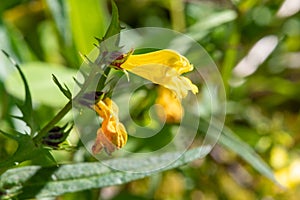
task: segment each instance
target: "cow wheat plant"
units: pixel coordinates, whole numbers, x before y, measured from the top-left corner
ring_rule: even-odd
[[[15,45],[14,49],[2,47],[3,68],[11,72],[8,79],[0,85],[1,99],[3,105],[0,110],[6,118],[0,125],[0,199],[30,199],[34,198],[73,199],[130,199],[134,198],[147,199],[199,199],[201,195],[206,199],[213,190],[216,194],[210,199],[219,199],[224,195],[224,199],[239,199],[227,194],[225,189],[211,188],[214,184],[225,185],[226,172],[214,172],[219,168],[229,172],[242,186],[227,185],[234,188],[232,192],[239,196],[249,193],[236,189],[242,187],[255,189],[252,176],[264,177],[260,184],[267,183],[274,187],[282,189],[269,166],[253,147],[253,141],[244,141],[234,132],[242,130],[229,125],[235,120],[255,126],[262,117],[255,119],[251,118],[251,113],[257,116],[256,106],[248,106],[249,115],[239,115],[236,120],[232,117],[243,110],[243,104],[252,104],[248,101],[234,102],[247,91],[242,89],[239,94],[230,82],[231,74],[238,52],[234,50],[224,50],[222,68],[220,73],[222,87],[208,84],[205,78],[195,76],[199,66],[192,61],[199,56],[192,48],[189,56],[170,48],[155,49],[151,48],[138,49],[133,46],[124,47],[122,33],[128,30],[125,25],[120,25],[120,14],[117,5],[113,0],[109,3],[111,10],[110,20],[107,11],[103,10],[105,2],[93,0],[82,3],[43,0],[33,1],[29,10],[21,6],[3,15],[9,21],[16,22],[16,12],[27,12],[36,17],[45,9],[50,17],[39,30],[42,34],[43,43],[30,47],[23,42],[19,37],[11,36],[11,42]],[[237,27],[247,3],[224,11],[214,10],[215,18],[206,24],[202,22],[185,31],[187,36],[207,44],[227,27],[231,32],[228,45],[238,45],[241,39]],[[183,32],[185,22],[180,20],[183,10],[174,15],[175,7],[184,5],[184,1],[169,1],[174,30]],[[222,118],[216,110],[214,114],[213,101],[221,108],[228,109],[228,121],[211,120],[215,116]],[[224,98],[222,102],[212,97],[214,91],[224,88]],[[132,92],[127,85],[134,84],[136,80],[143,80],[145,84],[136,86]],[[93,18],[100,26],[92,27],[86,24]],[[193,97],[200,100],[200,111],[194,106]],[[30,66],[25,66],[26,55],[34,61]],[[81,34],[89,31],[95,35],[83,38]],[[172,142],[176,143],[172,147],[159,151],[163,147]],[[30,48],[44,49],[35,55]],[[148,130],[156,130],[157,134],[149,136]],[[128,105],[120,103],[124,94]],[[181,123],[185,116],[192,123]],[[81,13],[92,9],[78,18],[75,12]],[[187,142],[182,136],[188,135],[192,140]],[[114,193],[112,197],[105,196],[106,191]],[[69,35],[71,28],[80,30]],[[248,83],[246,78],[235,84]],[[174,135],[177,131],[182,134],[179,139]],[[194,31],[198,26],[207,31]],[[257,149],[261,143],[269,141],[265,135],[265,140],[256,145]],[[34,41],[33,31],[31,36],[25,39]],[[189,130],[194,130],[195,135],[189,136]],[[215,51],[213,59],[220,59]],[[129,117],[123,114],[127,108]],[[47,60],[43,64],[36,60]],[[185,102],[192,102],[187,108]],[[100,30],[93,33],[92,28]],[[259,196],[257,191],[252,197]],[[229,29],[226,23],[232,23]],[[50,35],[59,35],[58,39]],[[206,134],[211,130],[215,134]],[[94,47],[93,53],[88,52]],[[71,66],[63,68],[64,64]],[[250,197],[244,199],[255,199]]]

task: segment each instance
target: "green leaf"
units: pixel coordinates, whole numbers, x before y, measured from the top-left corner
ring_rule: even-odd
[[[22,38],[22,34],[19,29],[15,26],[11,26],[7,24],[2,24],[1,31],[4,36],[5,37],[0,39],[5,39],[3,43],[0,44],[1,48],[7,50],[11,55],[15,55],[18,59],[18,61],[22,62],[26,60],[27,61],[36,60],[37,58],[32,49],[30,48],[28,43]]]
[[[1,160],[0,165],[0,170],[2,167],[2,170],[9,167],[13,166],[18,163],[29,160],[41,164],[41,163],[45,166],[47,164],[51,164],[55,163],[54,159],[48,150],[47,150],[42,147],[37,147],[30,136],[27,134],[23,134],[18,132],[14,132],[14,134],[10,134],[0,130],[0,134],[1,133],[7,137],[16,141],[17,141],[18,145],[17,149],[12,156],[11,156],[6,160]],[[43,161],[39,162],[38,160]]]
[[[55,50],[58,52],[53,52],[49,47],[48,42],[42,41],[40,42],[45,43],[46,43],[45,47],[46,47],[44,50],[46,55],[49,55],[53,60],[53,55],[61,53],[66,60],[67,60],[68,66],[77,68],[80,64],[80,60],[78,52],[75,46],[74,39],[74,37],[72,33],[71,24],[71,20],[69,19],[73,16],[69,16],[68,10],[69,12],[68,2],[63,0],[46,0],[45,2],[56,26],[57,32],[59,34],[58,41],[59,39],[61,49],[59,50]],[[46,30],[46,32],[44,34],[46,38],[49,37],[58,37],[52,31],[52,33]],[[79,22],[74,22],[77,23],[81,23]],[[53,25],[52,23],[51,21],[51,25]],[[72,2],[75,3],[77,2]]]
[[[167,153],[157,156],[147,157],[140,159],[133,159],[123,158],[110,160],[107,165],[119,163],[125,168],[129,171],[118,171],[109,168],[98,162],[94,163],[83,163],[63,165],[59,167],[52,167],[28,166],[9,170],[0,176],[0,189],[4,194],[4,196],[17,196],[20,198],[31,198],[54,197],[66,193],[90,189],[122,184],[138,179],[149,176],[153,174],[181,166],[194,160],[201,158],[207,154],[208,147],[203,147],[190,150],[181,155],[179,152]],[[165,168],[161,168],[153,172],[134,173],[135,171],[152,166],[159,165],[163,161],[175,161]],[[129,170],[134,171],[130,173]],[[179,158],[176,161],[175,158]]]
[[[17,118],[25,122],[30,128],[31,130],[31,135],[33,135],[36,131],[38,128],[38,126],[35,121],[33,115],[33,111],[31,94],[29,88],[27,81],[24,74],[21,69],[19,65],[9,56],[10,55],[3,50],[2,51],[7,57],[14,65],[17,69],[18,72],[21,77],[22,82],[24,86],[25,92],[25,97],[23,105],[18,105],[18,106],[22,113],[22,116]]]
[[[70,34],[71,29],[68,15],[67,11],[68,9],[66,3],[66,1],[58,0],[46,0],[47,5],[51,13],[57,28],[59,33],[63,39],[64,42],[67,43],[71,43],[72,39],[72,34]]]
[[[99,44],[98,49],[99,47],[100,53],[100,54],[96,60],[95,63],[98,63],[102,58],[102,52],[109,51],[107,52],[112,52],[117,50],[120,48],[119,45],[120,35],[117,35],[118,34],[120,33],[121,29],[120,23],[119,16],[118,8],[115,3],[114,0],[111,0],[112,10],[112,15],[110,24],[103,38],[100,39],[96,37],[97,40]],[[105,40],[117,34],[116,38],[115,36],[112,41],[109,41],[109,43],[110,44],[106,45]],[[114,43],[112,43],[113,40]]]
[[[132,173],[128,171],[138,171],[142,169],[146,170],[153,166],[159,165],[163,162],[174,160],[181,154],[177,152],[167,153],[157,156],[148,157],[140,159],[132,158],[123,158],[113,159],[107,162],[107,166],[111,166],[120,163],[119,166],[122,166],[126,171],[117,171],[109,168],[99,163],[85,163],[65,165],[58,167],[50,167],[30,166],[9,170],[0,177],[0,190],[7,196],[18,196],[20,198],[29,198],[54,197],[66,193],[73,192],[95,188],[104,187],[126,183],[138,179],[160,172],[170,169],[175,168],[205,156],[211,148],[209,145],[204,147],[192,149],[186,152],[169,166],[161,168],[154,172]],[[222,132],[219,143],[237,153],[262,174],[277,183],[272,171],[256,153],[247,144],[235,137],[229,129],[225,128]],[[206,129],[208,123],[202,121],[202,128]]]
[[[64,106],[66,102],[66,99],[57,88],[54,84],[51,83],[52,75],[53,74],[60,77],[61,81],[65,83],[70,89],[74,85],[74,81],[72,77],[77,73],[77,71],[67,68],[61,65],[39,62],[31,62],[26,64],[22,65],[22,70],[27,78],[28,84],[30,84],[32,96],[34,103],[40,103],[51,106],[55,107]],[[19,90],[20,81],[15,73],[11,73],[5,80],[5,85],[8,92],[14,96],[18,98],[24,98],[24,92]]]
[[[107,10],[105,6],[105,1],[94,0],[76,1],[72,0],[68,0],[67,3],[69,13],[68,13],[71,21],[71,25],[73,37],[77,48],[83,55],[87,55],[94,47],[93,45],[95,36],[100,38],[104,36],[107,25],[108,14]]]
[[[110,24],[106,32],[104,37],[100,40],[99,38],[98,40],[100,47],[100,53],[98,57],[95,62],[97,63],[102,57],[102,52],[107,50],[112,51],[119,48],[119,43],[120,35],[118,35],[115,39],[114,37],[115,46],[112,47],[108,46],[105,45],[105,42],[101,43],[102,41],[120,33],[121,29],[119,18],[118,8],[113,0],[111,0],[112,10],[112,16]],[[109,67],[105,69],[105,70],[101,76],[101,77],[97,85],[97,91],[101,91],[103,89],[106,79],[106,78],[109,73],[111,68]]]
[[[260,173],[271,180],[275,183],[279,185],[280,185],[274,176],[272,169],[268,166],[256,152],[246,143],[240,139],[228,128],[223,126],[222,124],[216,124],[211,124],[210,128],[218,131],[222,131],[222,132],[219,136],[219,134],[215,134],[207,135],[208,139],[212,139],[213,142],[217,139],[219,144],[230,150],[234,152],[241,157],[246,161],[255,169]],[[201,119],[200,121],[199,128],[200,132],[205,133],[206,133],[208,126],[209,128],[209,124],[205,119]],[[221,130],[219,129],[223,127],[223,129]]]
[[[114,1],[112,0],[111,0],[112,8],[112,15],[111,22],[105,34],[104,39],[107,39],[112,36],[120,33],[121,28],[120,24],[119,17],[118,9]]]
[[[254,168],[263,175],[279,185],[280,185],[276,179],[271,168],[265,163],[259,155],[255,152],[253,148],[251,148],[248,144],[244,142],[240,139],[228,128],[224,128],[219,140],[219,143],[223,146],[235,152],[236,153],[246,161]]]
[[[59,88],[62,93],[70,100],[72,99],[72,95],[69,89],[66,84],[64,84],[65,88],[62,86],[54,74],[52,74],[52,78],[54,82]]]
[[[237,17],[237,15],[235,11],[231,10],[225,10],[223,11],[217,12],[213,12],[213,13],[207,16],[203,19],[199,19],[199,21],[195,24],[192,26],[188,28],[187,35],[191,37],[196,40],[200,40],[206,36],[211,30],[220,26],[223,24],[230,22],[236,19]]]

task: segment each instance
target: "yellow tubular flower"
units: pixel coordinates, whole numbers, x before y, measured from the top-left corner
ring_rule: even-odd
[[[93,155],[99,153],[104,147],[104,149],[108,155],[109,153],[109,155],[116,150],[123,147],[126,144],[127,140],[127,134],[126,130],[124,126],[120,121],[119,123],[118,112],[118,108],[116,104],[109,98],[105,98],[104,100],[101,100],[91,107],[99,114],[99,116],[104,119],[101,126],[102,127],[98,129],[97,134],[96,140],[92,148]]]
[[[163,87],[159,87],[158,96],[156,100],[156,104],[160,105],[163,108],[161,109],[157,109],[157,111],[158,115],[161,120],[166,120],[167,123],[178,123],[180,122],[183,115],[184,110],[183,109],[181,103],[177,97],[175,96],[173,92],[168,89]]]
[[[161,50],[144,54],[134,55],[129,54],[125,62],[121,64],[121,68],[142,77],[151,81],[154,83],[161,85],[169,89],[174,92],[179,99],[186,97],[189,90],[191,90],[194,94],[198,92],[197,86],[192,83],[188,78],[181,76],[181,74],[188,72],[193,70],[193,67],[185,57],[172,50],[165,50]]]

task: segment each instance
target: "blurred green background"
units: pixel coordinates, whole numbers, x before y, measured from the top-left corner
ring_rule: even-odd
[[[298,199],[300,195],[300,111],[300,2],[296,0],[206,0],[116,0],[122,26],[128,28],[151,26],[168,28],[185,33],[199,42],[213,58],[222,75],[227,95],[227,109],[226,126],[252,147],[271,166],[278,180],[285,188],[280,187],[261,175],[233,152],[218,145],[214,149],[205,159],[195,161],[183,167],[126,184],[64,195],[56,199],[190,199],[194,200],[205,199],[226,199],[247,200],[262,199],[266,200],[277,199]],[[65,104],[66,100],[51,81],[51,73],[57,75],[63,82],[71,84],[72,78],[82,61],[80,55],[89,53],[94,48],[95,36],[101,38],[108,27],[111,9],[108,2],[103,0],[88,0],[84,1],[66,0],[0,0],[0,48],[8,52],[22,67],[26,73],[35,103],[35,111],[43,125]],[[18,113],[15,103],[22,95],[23,86],[11,84],[10,77],[13,67],[4,55],[0,55],[0,129],[23,127],[9,116]],[[17,145],[0,134],[0,158],[6,158],[13,153]],[[79,157],[68,152],[53,152],[60,163],[70,163]],[[79,139],[72,135],[70,141],[77,145]]]

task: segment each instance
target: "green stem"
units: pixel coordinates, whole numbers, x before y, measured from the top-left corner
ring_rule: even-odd
[[[72,100],[70,100],[56,115],[53,119],[49,122],[39,131],[38,135],[34,138],[34,142],[37,143],[52,129],[55,125],[57,123],[71,110],[72,106]]]
[[[105,86],[105,82],[109,73],[111,69],[110,67],[106,67],[106,68],[103,75],[101,77],[98,83],[97,87],[97,91],[101,91],[104,87]]]
[[[171,18],[172,28],[177,31],[185,31],[186,26],[185,21],[184,7],[184,3],[183,0],[169,0],[169,6]]]
[[[81,89],[78,93],[73,99],[74,100],[75,100],[81,96],[86,90],[94,78],[97,73],[97,66],[94,66],[89,74],[88,78],[86,80],[83,85]],[[100,65],[101,67],[101,64]]]
[[[94,78],[97,72],[98,68],[98,66],[94,66],[89,74],[88,78],[86,80],[83,85],[81,89],[75,97],[71,100],[55,115],[53,119],[49,122],[39,131],[37,136],[35,136],[34,141],[37,144],[39,144],[41,139],[45,136],[46,136],[49,131],[71,110],[72,106],[72,102],[74,101],[82,95],[88,87],[91,82]],[[110,69],[108,66],[104,73],[101,77],[99,82],[104,86],[105,81],[107,76],[110,71]],[[102,88],[101,88],[99,89],[104,89]]]

